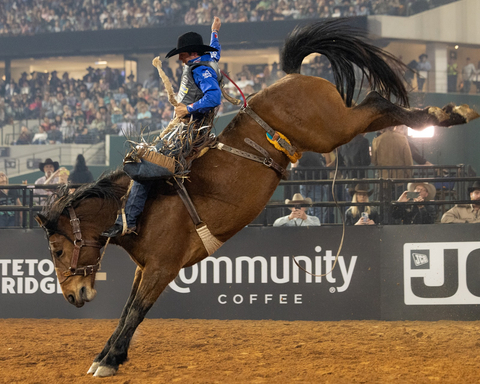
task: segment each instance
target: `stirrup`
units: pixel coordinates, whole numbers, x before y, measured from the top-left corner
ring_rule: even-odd
[[[125,235],[133,233],[137,235],[139,234],[136,231],[136,227],[128,228],[126,229],[124,234],[122,234],[123,230],[123,226],[120,224],[114,224],[114,225],[102,233],[101,232],[101,236],[111,238],[115,237],[119,235]]]

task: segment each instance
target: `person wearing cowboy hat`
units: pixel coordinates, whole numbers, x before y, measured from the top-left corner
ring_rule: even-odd
[[[39,162],[39,168],[45,175],[36,180],[34,184],[36,185],[53,184],[59,184],[59,177],[58,172],[60,168],[58,162],[54,161],[50,158],[48,158],[43,162]],[[38,201],[39,205],[44,205],[48,198],[53,192],[52,188],[47,190],[36,188],[33,193],[39,197]]]
[[[175,108],[175,115],[180,118],[191,117],[196,121],[201,121],[204,117],[221,103],[221,92],[219,81],[221,77],[218,65],[221,49],[218,39],[218,32],[221,26],[220,18],[215,17],[211,28],[212,32],[210,45],[204,45],[202,36],[194,32],[188,32],[178,37],[177,46],[165,55],[167,59],[179,54],[179,59],[184,65],[180,88],[177,97],[178,104]],[[152,182],[141,183],[134,180],[125,208],[127,227],[125,234],[137,233],[136,219],[143,211]],[[115,237],[123,233],[123,218],[119,215],[114,225],[101,234],[105,237]],[[164,167],[164,177],[169,178],[174,174]]]
[[[378,213],[375,207],[365,205],[361,206],[352,206],[348,208],[345,214],[345,225],[375,225],[378,221]],[[349,193],[352,197],[352,203],[369,203],[369,196],[371,196],[374,190],[370,190],[367,184],[358,184],[353,188],[349,188]]]
[[[395,205],[393,208],[392,215],[394,219],[401,220],[403,224],[432,224],[435,222],[437,214],[437,210],[435,205]],[[436,189],[432,184],[421,182],[416,182],[407,184],[407,190],[403,192],[397,201],[400,202],[407,202],[411,201],[416,202],[430,201],[434,200],[436,193]],[[410,197],[409,193],[415,193],[416,197]]]
[[[276,219],[273,225],[274,227],[289,226],[320,226],[320,220],[315,216],[311,216],[306,214],[307,207],[301,205],[312,205],[312,198],[304,198],[300,193],[296,193],[291,200],[286,198],[285,204],[293,206],[290,208],[291,212],[289,215]]]
[[[480,181],[475,181],[472,186],[467,189],[470,195],[471,204],[458,204],[443,214],[441,219],[441,223],[480,223],[480,202],[476,203],[477,200],[480,200]]]
[[[188,32],[178,37],[177,46],[165,55],[167,59],[178,54],[180,60],[184,65],[180,87],[177,97],[178,104],[175,108],[175,113],[177,117],[182,118],[192,114],[195,120],[200,120],[206,114],[221,104],[221,91],[219,83],[221,76],[218,66],[218,62],[220,58],[221,47],[218,38],[218,33],[221,26],[221,22],[219,18],[215,17],[211,28],[212,32],[210,45],[204,45],[202,36],[194,32]]]

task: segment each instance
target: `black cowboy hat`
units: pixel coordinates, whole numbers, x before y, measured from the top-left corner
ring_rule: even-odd
[[[353,188],[349,188],[349,193],[352,197],[356,192],[365,193],[369,196],[371,196],[373,192],[373,190],[369,190],[369,188],[367,184],[358,184]]]
[[[206,52],[218,51],[219,50],[208,45],[204,45],[202,36],[200,34],[193,32],[187,32],[179,37],[177,41],[177,47],[168,52],[166,56],[167,59],[173,56],[183,52],[195,52],[202,56]]]
[[[47,165],[53,165],[54,167],[54,171],[58,170],[59,168],[59,163],[55,161],[54,163],[51,158],[47,158],[44,163],[39,163],[39,168],[43,173],[44,171],[44,166]]]
[[[470,193],[477,189],[480,190],[480,181],[475,181],[471,187],[468,187],[468,193]]]
[[[428,58],[428,55],[424,53],[419,56],[419,60],[421,60],[423,57]]]
[[[127,79],[134,78],[135,78],[135,76],[132,72],[127,78]]]

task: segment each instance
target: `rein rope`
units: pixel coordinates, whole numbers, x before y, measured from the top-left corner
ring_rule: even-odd
[[[311,276],[316,277],[323,277],[333,272],[338,260],[341,250],[342,250],[345,236],[346,226],[345,219],[343,211],[339,208],[338,202],[336,198],[334,189],[336,180],[337,178],[339,162],[338,157],[338,148],[335,149],[336,155],[336,164],[334,176],[332,184],[332,191],[331,189],[332,194],[336,207],[340,211],[342,220],[342,235],[338,250],[337,251],[335,259],[333,264],[331,270],[323,274],[318,275],[306,270],[299,264],[294,255],[291,256],[293,260],[299,269]]]

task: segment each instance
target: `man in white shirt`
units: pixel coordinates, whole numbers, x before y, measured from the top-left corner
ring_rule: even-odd
[[[48,158],[44,162],[39,164],[39,168],[45,175],[41,177],[35,181],[35,185],[50,184],[59,184],[59,179],[57,171],[59,170],[59,163]],[[34,195],[38,196],[38,204],[43,206],[46,202],[48,197],[52,194],[54,190],[50,189],[46,190],[38,188],[34,190]]]
[[[476,70],[474,64],[470,62],[470,58],[466,58],[466,65],[463,67],[462,72],[463,83],[464,85],[462,91],[462,92],[467,94],[470,93],[471,85],[475,75],[476,75]]]
[[[278,218],[273,225],[274,227],[287,226],[320,226],[320,220],[315,216],[311,216],[306,214],[307,207],[301,205],[312,205],[312,198],[305,198],[299,193],[295,193],[292,200],[286,199],[284,204],[292,205],[291,211],[290,215]]]

